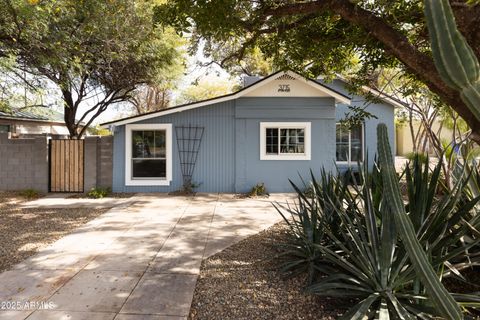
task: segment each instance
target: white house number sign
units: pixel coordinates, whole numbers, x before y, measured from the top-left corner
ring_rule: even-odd
[[[288,84],[279,84],[278,91],[279,92],[290,92],[290,85]]]

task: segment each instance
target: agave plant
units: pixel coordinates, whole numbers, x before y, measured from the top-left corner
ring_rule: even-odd
[[[379,126],[379,166],[375,166],[372,171],[367,168],[366,164],[359,168],[360,183],[347,186],[344,180],[336,179],[335,190],[340,190],[342,194],[320,189],[324,200],[330,201],[330,206],[310,206],[311,199],[305,198],[298,189],[300,203],[304,202],[302,214],[310,216],[309,208],[314,208],[317,216],[323,217],[322,208],[334,208],[331,219],[336,220],[335,224],[324,224],[322,241],[309,244],[317,249],[313,268],[327,275],[306,288],[317,295],[357,298],[359,302],[346,312],[343,319],[361,319],[365,317],[412,319],[419,317],[426,319],[442,316],[448,319],[462,319],[462,312],[457,301],[461,301],[463,306],[476,307],[480,301],[476,295],[452,295],[446,291],[440,280],[444,276],[459,274],[461,269],[476,264],[469,249],[478,248],[478,239],[467,244],[461,239],[476,234],[477,220],[474,208],[480,199],[463,200],[462,193],[466,183],[457,183],[455,191],[438,195],[440,164],[430,173],[428,165],[417,158],[405,170],[408,200],[406,206],[400,194],[398,177],[395,173],[385,127]],[[332,188],[327,184],[324,189]]]
[[[303,190],[290,181],[298,196],[297,201],[293,204],[282,205],[276,202],[274,205],[289,227],[288,231],[290,236],[289,240],[285,243],[278,244],[282,252],[280,255],[284,261],[280,271],[289,276],[294,276],[305,273],[307,274],[307,284],[311,284],[316,277],[321,256],[320,251],[316,245],[323,243],[324,237],[324,225],[334,226],[338,224],[336,220],[335,207],[343,203],[343,197],[345,193],[346,184],[342,182],[342,178],[322,170],[321,178],[319,182],[311,172],[311,182],[307,185],[302,178],[303,186]]]

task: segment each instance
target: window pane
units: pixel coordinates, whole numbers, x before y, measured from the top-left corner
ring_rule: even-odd
[[[304,146],[304,129],[280,129],[280,153],[305,153]]]
[[[348,161],[349,139],[349,135],[347,130],[340,125],[336,125],[336,160],[339,161]]]
[[[132,131],[132,158],[143,158],[144,149],[143,136],[143,131]]]
[[[278,154],[278,128],[267,128],[266,131],[266,154]]]
[[[166,160],[152,160],[132,160],[132,178],[166,178]]]
[[[132,158],[166,158],[166,130],[158,130],[156,131],[132,131]]]
[[[10,132],[10,125],[0,125],[0,133],[6,133]]]
[[[362,148],[363,150],[362,141],[362,126],[360,125],[356,126],[351,129],[351,161],[354,162],[362,161]]]
[[[154,138],[155,134],[154,131],[143,131],[143,141],[144,145],[143,152],[143,158],[153,158],[154,144]]]
[[[154,147],[152,156],[155,158],[165,158],[166,156],[166,133],[165,129],[160,131],[155,131]]]

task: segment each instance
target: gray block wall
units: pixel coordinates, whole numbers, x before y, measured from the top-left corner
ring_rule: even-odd
[[[10,139],[8,133],[0,133],[0,191],[7,191],[33,189],[43,192],[48,192],[49,178],[49,153],[47,136],[34,138]],[[85,146],[84,191],[86,192],[95,187],[112,187],[113,149],[113,137],[109,136],[105,137],[85,137]]]
[[[0,190],[5,191],[15,190],[34,189],[43,192],[48,192],[48,146],[46,137],[27,139],[9,139],[9,133],[0,133]]]
[[[95,187],[110,188],[112,187],[113,153],[113,137],[109,136],[103,137],[98,137],[85,137],[85,143],[84,158],[85,163],[84,176],[84,191],[87,192]]]
[[[113,136],[104,136],[102,137],[98,137],[97,148],[97,186],[104,188],[108,187],[112,188],[113,174]]]

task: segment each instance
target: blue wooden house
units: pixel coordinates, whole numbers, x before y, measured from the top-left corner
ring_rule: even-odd
[[[376,125],[381,122],[386,123],[389,129],[390,144],[394,147],[394,109],[401,103],[372,89],[363,88],[378,96],[378,103],[367,103],[365,97],[349,94],[342,79],[327,83],[305,78],[291,71],[281,71],[261,79],[249,78],[245,87],[238,92],[203,101],[177,106],[160,111],[103,123],[114,132],[113,192],[167,192],[180,190],[184,184],[192,183],[199,192],[246,192],[259,183],[264,183],[269,192],[282,192],[293,191],[287,179],[299,182],[299,175],[308,178],[310,170],[317,173],[323,168],[333,171],[335,167],[356,166],[357,161],[367,161],[371,164],[376,148]],[[365,106],[366,110],[378,118],[366,120],[362,125],[346,130],[338,124],[348,110],[348,105]],[[365,159],[368,151],[369,159]]]

